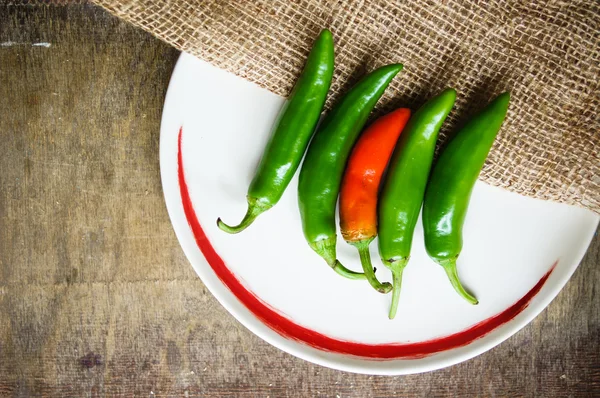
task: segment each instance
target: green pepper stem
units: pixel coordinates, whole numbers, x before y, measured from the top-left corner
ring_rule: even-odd
[[[388,293],[392,290],[393,286],[388,282],[381,283],[377,278],[374,271],[371,261],[369,249],[369,243],[373,240],[371,239],[354,242],[350,242],[350,244],[356,247],[359,253],[360,258],[365,277],[372,287],[379,292],[384,294]]]
[[[230,226],[222,221],[220,217],[217,220],[217,226],[222,230],[228,233],[232,234],[236,234],[244,230],[261,214],[270,208],[271,206],[260,205],[254,200],[248,199],[248,208],[246,213],[243,219],[238,225],[234,226]]]
[[[367,276],[363,273],[361,273],[350,270],[344,266],[337,260],[336,259],[335,265],[331,268],[340,275],[352,280],[365,280]]]
[[[322,257],[333,270],[340,275],[352,280],[362,280],[366,279],[365,274],[352,271],[347,268],[336,259],[336,246],[337,238],[335,235],[326,239],[322,239],[315,242],[310,242],[309,245],[318,255]]]
[[[408,261],[408,257],[385,265],[391,270],[393,278],[393,283],[392,298],[388,317],[390,319],[394,319],[396,315],[398,306],[401,289],[403,271]]]
[[[467,292],[462,285],[459,279],[457,271],[456,260],[450,260],[439,264],[444,268],[444,269],[452,285],[458,294],[471,304],[476,305],[478,304],[478,300]]]

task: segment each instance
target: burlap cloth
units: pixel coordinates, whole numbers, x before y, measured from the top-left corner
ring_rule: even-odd
[[[495,95],[505,90],[511,90],[512,101],[507,118],[480,177],[483,181],[524,195],[579,205],[600,213],[600,119],[598,115],[600,100],[600,5],[598,1],[451,1],[436,2],[410,1],[301,1],[93,0],[112,13],[148,31],[166,42],[282,96],[288,95],[314,39],[322,28],[328,27],[334,34],[336,50],[336,69],[328,106],[364,73],[385,63],[402,62],[405,66],[380,102],[378,113],[402,105],[414,109],[447,86],[458,90],[457,105],[442,130],[442,141]]]

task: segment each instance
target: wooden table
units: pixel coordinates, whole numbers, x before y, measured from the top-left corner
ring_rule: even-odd
[[[555,301],[533,322],[502,345],[470,361],[440,371],[404,377],[372,377],[341,372],[313,365],[273,348],[244,328],[219,305],[192,270],[174,235],[163,201],[158,162],[160,116],[165,93],[178,52],[147,34],[119,21],[93,5],[73,5],[64,7],[0,6],[0,396],[163,396],[334,397],[535,396],[539,397],[600,396],[600,301],[598,296],[600,239],[596,237],[577,272]]]

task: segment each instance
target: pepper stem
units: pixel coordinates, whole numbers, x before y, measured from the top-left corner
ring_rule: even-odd
[[[404,258],[390,263],[385,265],[391,270],[393,278],[393,283],[392,298],[388,317],[390,319],[394,319],[396,315],[398,306],[401,289],[403,271],[408,261],[408,258]]]
[[[236,234],[243,231],[245,229],[261,214],[273,206],[269,206],[261,205],[255,200],[248,198],[248,208],[246,213],[243,219],[238,225],[234,226],[230,226],[222,221],[220,217],[217,220],[217,226],[222,230],[228,233],[232,234]]]
[[[456,260],[454,259],[439,263],[444,269],[452,285],[457,293],[467,301],[471,304],[476,305],[478,304],[478,300],[467,292],[462,285],[460,281],[458,276],[456,264]]]
[[[373,239],[369,239],[350,243],[358,249],[362,267],[366,278],[372,287],[379,292],[384,294],[388,293],[392,290],[393,286],[388,282],[381,283],[377,278],[374,271],[371,261],[369,249],[369,244]]]
[[[352,280],[362,280],[366,279],[365,274],[352,271],[347,268],[336,259],[336,246],[337,238],[334,234],[334,236],[314,242],[309,243],[310,247],[318,254],[322,257],[333,270],[340,275]]]
[[[331,268],[340,275],[352,280],[365,280],[367,276],[363,273],[361,273],[350,270],[343,265],[342,265],[337,259],[335,265]]]

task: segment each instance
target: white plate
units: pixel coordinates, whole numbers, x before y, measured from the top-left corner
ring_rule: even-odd
[[[394,375],[422,372],[449,366],[476,356],[502,342],[528,323],[547,306],[569,279],[586,251],[600,218],[585,209],[523,197],[479,182],[475,187],[465,227],[465,246],[459,261],[459,273],[463,282],[479,299],[479,306],[470,306],[454,292],[443,271],[425,255],[421,222],[416,227],[411,260],[405,272],[397,318],[391,322],[387,317],[390,296],[377,293],[365,282],[347,280],[334,273],[307,245],[302,235],[297,202],[297,174],[278,204],[240,235],[229,235],[216,228],[217,216],[230,223],[240,221],[246,209],[246,191],[269,134],[274,119],[285,99],[186,54],[182,54],[174,71],[165,102],[161,128],[160,159],[162,182],[169,215],[182,248],[197,273],[212,293],[231,314],[254,333],[275,346],[300,358],[332,368],[359,373]],[[351,268],[360,269],[357,252],[340,238],[337,249],[340,260]],[[377,243],[372,242],[372,255],[380,280],[391,280],[388,271],[378,262]],[[181,153],[178,145],[181,130]]]

